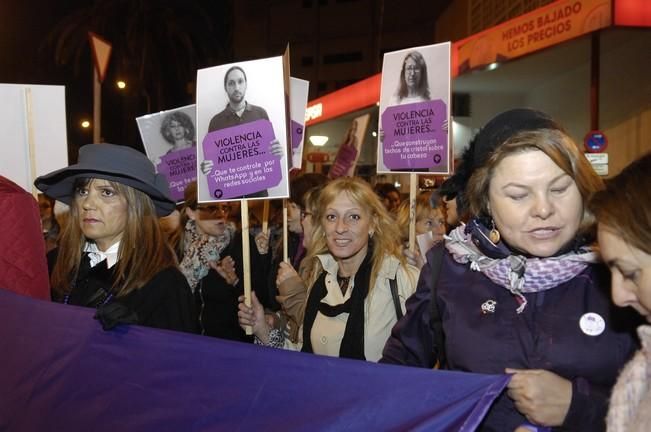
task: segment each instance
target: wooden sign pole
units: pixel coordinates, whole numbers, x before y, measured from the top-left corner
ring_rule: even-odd
[[[243,199],[241,202],[241,215],[242,237],[243,276],[244,278],[244,290],[245,304],[250,307],[251,305],[251,284],[250,261],[249,229],[248,201]],[[246,326],[245,331],[247,335],[252,335],[252,330],[251,326]]]
[[[27,133],[29,157],[30,181],[32,184],[32,193],[35,199],[38,199],[38,191],[33,183],[36,178],[36,163],[34,131],[34,126],[32,104],[32,94],[30,88],[24,88],[25,96],[25,107],[26,113]]]
[[[283,203],[283,261],[289,264],[288,249],[288,231],[287,212],[288,200],[284,198]]]
[[[409,237],[409,249],[411,252],[415,252],[416,240],[416,192],[417,190],[418,178],[416,173],[410,173],[410,178],[409,209],[410,214]]]
[[[268,231],[269,211],[269,207],[270,205],[269,200],[264,200],[263,204],[262,225],[262,231],[263,233],[268,235]]]

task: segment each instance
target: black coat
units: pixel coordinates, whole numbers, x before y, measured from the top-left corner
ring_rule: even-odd
[[[79,306],[98,307],[105,303],[112,302],[120,303],[136,314],[138,325],[193,333],[197,332],[197,315],[190,288],[183,274],[175,267],[164,268],[142,287],[122,297],[112,297],[107,301],[114,278],[115,266],[108,270],[105,260],[90,269],[88,256],[84,253],[75,283],[69,295],[62,297],[53,292],[53,300]],[[56,261],[58,249],[54,249],[48,255],[49,268],[52,269]]]
[[[241,232],[237,232],[228,246],[220,255],[223,257],[230,256],[235,260],[235,268],[239,281],[235,286],[229,284],[212,268],[205,277],[200,280],[195,291],[195,297],[199,318],[200,333],[205,335],[239,341],[252,341],[251,337],[246,335],[240,327],[237,314],[238,310],[238,297],[244,294],[244,285],[242,247],[242,237]],[[249,236],[251,279],[252,289],[260,301],[265,305],[267,294],[266,289],[270,263],[270,253],[261,256],[256,247],[253,236]]]

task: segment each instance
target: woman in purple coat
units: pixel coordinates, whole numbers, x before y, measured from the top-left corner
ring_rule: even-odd
[[[604,430],[608,395],[619,370],[635,350],[634,326],[626,313],[612,309],[609,299],[609,275],[591,246],[594,236],[594,219],[585,204],[590,195],[603,187],[601,180],[567,134],[547,114],[527,109],[516,109],[500,114],[488,123],[473,141],[464,158],[467,173],[465,195],[473,217],[468,223],[452,231],[445,244],[431,249],[421,273],[416,294],[407,301],[407,315],[396,324],[383,353],[383,362],[424,367],[439,365],[447,369],[490,374],[512,374],[508,388],[493,405],[481,427],[485,431],[542,430],[556,429],[583,431]]]

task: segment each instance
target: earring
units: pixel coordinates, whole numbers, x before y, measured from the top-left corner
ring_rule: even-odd
[[[374,231],[370,231],[369,234],[369,238],[371,238],[372,240],[374,233]]]
[[[491,219],[491,229],[489,233],[489,238],[492,243],[495,244],[499,243],[501,237],[499,232],[496,227],[493,219]]]

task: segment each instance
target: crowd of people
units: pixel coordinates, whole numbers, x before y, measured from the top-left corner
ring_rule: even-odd
[[[361,178],[305,174],[292,180],[288,205],[288,251],[275,231],[251,233],[244,240],[230,203],[198,204],[196,183],[186,187],[184,203],[177,208],[165,180],[143,154],[126,146],[106,144],[81,147],[78,163],[38,178],[34,184],[45,194],[39,201],[42,238],[46,239],[51,299],[56,302],[94,308],[105,330],[121,324],[134,324],[193,333],[270,347],[389,364],[512,376],[506,390],[496,399],[480,428],[486,431],[567,430],[645,431],[651,421],[649,382],[651,330],[639,317],[651,321],[651,193],[648,187],[651,154],[646,155],[604,183],[561,125],[546,114],[532,109],[514,109],[496,115],[474,136],[462,158],[460,168],[439,187],[418,195],[414,208],[416,235],[430,239],[423,250],[409,248],[410,204],[391,183],[372,186]],[[403,75],[411,77],[424,67],[412,52],[405,60]],[[251,305],[244,302],[244,259],[251,263]],[[70,206],[66,217],[60,220],[53,215],[54,200]],[[159,220],[177,210],[179,222],[164,231]],[[243,255],[243,241],[249,241],[249,257]]]

